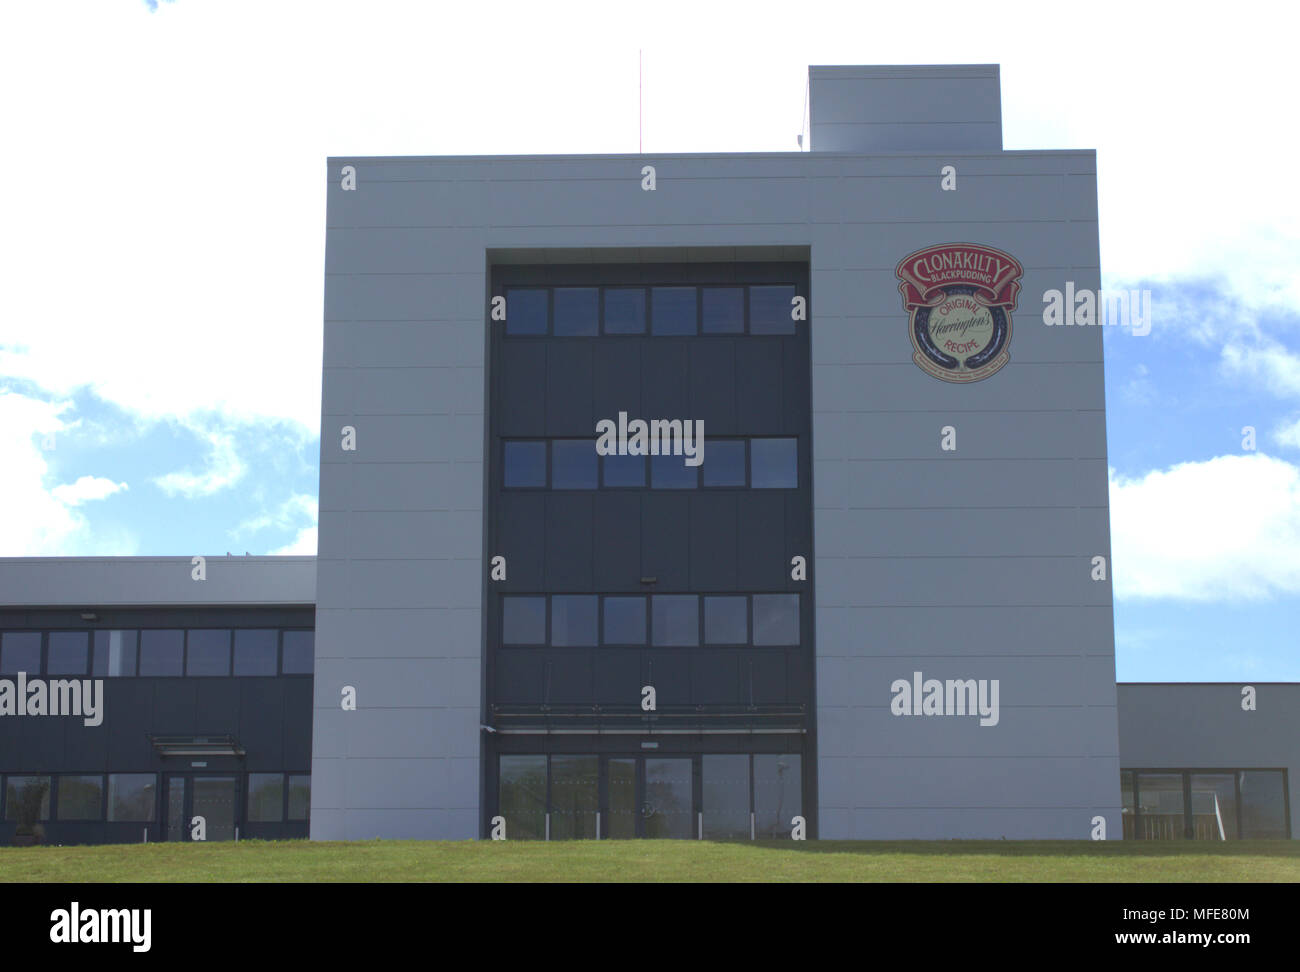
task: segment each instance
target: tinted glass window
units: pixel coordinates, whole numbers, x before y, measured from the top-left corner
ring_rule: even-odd
[[[539,441],[506,441],[504,445],[504,487],[546,487],[546,443]]]
[[[532,839],[545,839],[547,760],[545,755],[523,756],[502,756],[499,760],[499,811],[505,820],[506,830],[505,837],[509,840]]]
[[[645,802],[643,810],[644,833],[647,838],[664,838],[689,839],[696,836],[696,819],[693,809],[693,785],[692,760],[681,758],[645,758]]]
[[[1237,839],[1236,779],[1234,773],[1222,774],[1192,774],[1190,779],[1192,822],[1194,839],[1224,841]]]
[[[554,755],[551,759],[551,839],[590,839],[595,837],[596,816],[599,809],[598,790],[598,762],[596,756]]]
[[[278,631],[273,629],[237,629],[234,633],[234,675],[239,676],[273,676],[277,674],[277,653]]]
[[[654,595],[652,599],[652,644],[658,646],[694,646],[698,644],[698,598],[692,595]]]
[[[604,290],[605,334],[643,334],[645,330],[646,298],[645,291],[639,288],[633,289],[616,288]]]
[[[536,596],[506,596],[502,598],[503,610],[503,620],[502,635],[503,643],[507,645],[540,645],[545,643],[546,629],[546,602],[544,597]]]
[[[702,289],[701,307],[702,321],[702,331],[706,333],[744,333],[744,289],[740,287],[707,287]]]
[[[597,642],[597,597],[593,595],[554,595],[551,600],[551,644],[555,646],[594,646]]]
[[[47,776],[6,776],[5,781],[5,820],[11,822],[21,822],[27,820],[33,821],[49,821],[51,778]]]
[[[98,630],[93,633],[93,675],[103,677],[132,676],[136,675],[137,630]]]
[[[799,755],[757,755],[753,756],[754,790],[754,803],[756,836],[760,838],[789,838],[792,830],[792,817],[802,815],[801,800],[801,759]]]
[[[598,331],[598,292],[597,288],[558,287],[553,291],[554,313],[554,334],[561,336],[576,336],[595,335]]]
[[[740,596],[713,596],[704,598],[705,626],[705,644],[745,644],[748,640],[748,609],[747,598]]]
[[[21,672],[29,674],[40,674],[41,632],[7,632],[0,636],[0,674],[17,674]]]
[[[752,488],[798,488],[798,461],[797,438],[757,438],[750,441],[751,475]]]
[[[745,754],[729,755],[706,755],[702,756],[703,782],[702,806],[704,839],[746,839],[750,837],[750,757]]]
[[[795,296],[794,286],[780,285],[782,286],[753,286],[749,288],[750,304],[750,329],[752,334],[795,334],[795,323],[792,317],[793,304],[792,300]]]
[[[746,445],[744,441],[707,439],[704,454],[704,461],[701,466],[704,486],[744,487],[746,482]]]
[[[230,674],[230,655],[231,635],[229,629],[192,629],[188,632],[186,674],[193,676],[224,676]]]
[[[184,633],[179,630],[142,630],[140,640],[140,655],[139,672],[141,676],[180,676],[183,672],[184,644]]]
[[[699,466],[686,466],[684,456],[650,456],[651,476],[651,487],[657,489],[692,489],[697,487]],[[705,454],[705,461],[709,460],[706,447]]]
[[[800,641],[799,626],[799,596],[794,594],[755,594],[753,598],[753,644],[758,645],[798,645]]]
[[[600,458],[603,469],[604,483],[605,487],[644,487],[646,482],[646,459],[642,456],[630,456],[608,455]]]
[[[1279,771],[1242,771],[1240,777],[1242,836],[1248,839],[1287,838],[1286,804],[1284,793],[1284,774]]]
[[[603,644],[642,645],[646,644],[646,606],[644,597],[631,596],[625,597],[609,596],[604,599]]]
[[[557,440],[552,443],[552,487],[556,489],[597,489],[597,456],[594,440]]]
[[[109,774],[108,779],[108,820],[112,822],[148,822],[155,819],[156,778],[154,774]]]
[[[1133,788],[1133,771],[1121,771],[1121,778],[1122,817],[1123,821],[1123,838],[1127,840],[1135,839],[1134,818],[1135,806]]]
[[[58,787],[57,816],[59,820],[102,820],[103,776],[77,776],[65,775],[58,777]]]
[[[50,632],[48,639],[47,673],[51,675],[84,675],[88,673],[89,657],[89,636],[87,632]]]
[[[506,333],[510,335],[543,335],[547,334],[548,310],[548,292],[544,289],[523,289],[509,288],[506,293],[507,302],[506,313]]]
[[[1142,773],[1138,775],[1138,813],[1139,839],[1185,839],[1183,777],[1181,773],[1169,774]]]
[[[250,773],[248,783],[248,821],[253,822],[281,822],[283,818],[283,777],[279,774],[270,774]]]
[[[654,287],[651,292],[651,329],[653,334],[662,336],[675,335],[693,335],[697,333],[697,310],[696,287]]]
[[[282,673],[287,674],[311,674],[314,669],[314,631],[296,631],[283,631],[283,656]]]
[[[289,793],[288,802],[288,820],[296,821],[309,819],[311,778],[309,774],[291,774],[288,778]]]

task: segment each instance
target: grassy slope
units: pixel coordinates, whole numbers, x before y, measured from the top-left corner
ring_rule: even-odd
[[[862,881],[1269,882],[1300,882],[1300,841],[1248,841],[1224,845],[1144,842],[806,842],[577,841],[569,843],[375,841],[343,843],[280,842],[192,843],[74,847],[0,848],[0,881],[70,882],[123,881],[161,882],[312,881]]]

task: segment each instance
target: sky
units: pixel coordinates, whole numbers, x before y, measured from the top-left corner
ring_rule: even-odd
[[[1300,200],[1291,171],[1300,139],[1284,110],[1294,90],[1292,37],[1264,29],[1270,6],[1238,3],[1231,17],[1202,20],[1185,4],[859,4],[485,4],[240,0],[70,0],[8,6],[0,39],[0,159],[0,556],[314,553],[316,542],[326,157],[343,155],[621,153],[730,151],[797,151],[809,64],[1000,63],[1005,149],[1096,149],[1103,287],[1151,291],[1151,333],[1104,329],[1117,672],[1120,681],[1300,681]]]

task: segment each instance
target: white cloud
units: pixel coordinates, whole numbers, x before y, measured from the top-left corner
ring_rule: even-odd
[[[248,534],[270,529],[284,531],[294,528],[295,524],[304,519],[310,520],[310,533],[311,553],[315,553],[315,526],[318,520],[318,501],[316,497],[308,494],[295,493],[282,503],[273,511],[266,511],[241,523],[229,533],[233,539],[239,539]],[[298,536],[290,546],[307,542],[304,535],[308,530],[300,528]]]
[[[60,436],[75,425],[62,417],[71,407],[71,402],[49,402],[0,389],[0,556],[69,555],[73,554],[132,555],[138,550],[136,538],[126,531],[112,527],[92,531],[88,519],[75,508],[87,500],[101,498],[119,490],[119,485],[100,477],[83,476],[72,484],[46,488],[52,453],[42,451],[49,442],[57,446]],[[103,483],[115,488],[107,491]]]
[[[56,486],[50,491],[55,498],[67,506],[78,506],[85,502],[103,499],[120,491],[128,490],[126,482],[116,483],[104,477],[81,476],[74,483]]]
[[[1274,434],[1275,439],[1280,445],[1300,449],[1300,417],[1296,417],[1294,420],[1290,420],[1279,427]]]
[[[1111,469],[1110,493],[1115,598],[1208,601],[1245,601],[1300,594],[1300,467],[1274,457],[1256,454],[1244,456],[1222,456],[1203,462],[1188,462],[1133,478],[1119,476]]]
[[[317,551],[317,536],[318,530],[317,526],[311,526],[300,530],[294,541],[287,545],[271,551],[271,555],[315,555]]]
[[[237,483],[245,475],[246,467],[235,451],[233,436],[229,433],[215,430],[208,430],[200,433],[210,443],[206,469],[199,473],[185,471],[173,472],[154,478],[154,483],[169,495],[180,495],[192,499],[211,495]]]
[[[1225,374],[1259,384],[1275,396],[1285,398],[1300,398],[1300,353],[1293,352],[1274,340],[1253,346],[1237,343],[1228,343],[1222,350],[1220,364]]]

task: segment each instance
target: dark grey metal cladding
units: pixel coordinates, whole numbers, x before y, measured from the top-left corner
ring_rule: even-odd
[[[88,727],[79,716],[11,716],[0,719],[0,774],[69,775],[197,773],[238,777],[236,819],[242,837],[269,839],[306,838],[308,822],[248,823],[244,773],[310,773],[312,718],[312,675],[283,675],[250,677],[148,677],[138,676],[104,677],[100,725]],[[43,608],[0,610],[0,630],[82,631],[161,628],[312,628],[315,614],[311,608],[214,607],[160,608],[95,607],[96,621],[86,622],[78,611]],[[147,826],[150,840],[163,839],[159,804],[152,822],[73,821],[52,819],[43,823],[46,844],[140,842]],[[205,757],[203,769],[196,769],[189,758],[162,757],[151,743],[151,736],[235,736],[245,756]],[[11,842],[16,824],[11,821],[0,821],[0,845]]]
[[[670,747],[672,752],[799,752],[805,754],[805,808],[815,806],[814,749],[798,730],[813,731],[813,582],[791,580],[791,558],[801,554],[811,566],[812,521],[810,367],[807,326],[800,324],[793,335],[607,335],[587,337],[506,336],[499,324],[491,337],[489,391],[489,554],[507,557],[507,580],[487,584],[487,723],[499,722],[501,709],[550,712],[635,711],[644,685],[655,685],[659,712],[691,708],[695,725],[708,726],[718,712],[741,710],[794,712],[791,736],[708,736]],[[619,411],[631,418],[702,419],[706,436],[792,436],[799,440],[799,488],[791,490],[724,489],[520,490],[502,486],[503,438],[594,438],[597,420],[617,418]],[[501,646],[501,595],[570,593],[792,593],[801,595],[800,647],[587,648],[549,647],[510,648]],[[807,263],[705,262],[671,264],[493,266],[490,291],[496,296],[512,286],[793,284],[798,295],[808,296]],[[488,818],[494,806],[498,752],[622,752],[637,738],[594,736],[577,738],[493,737],[485,762]]]

